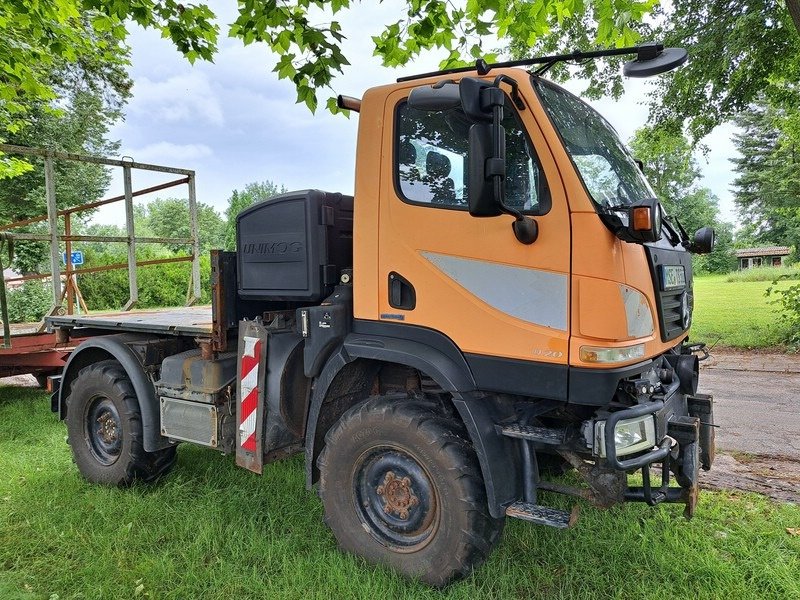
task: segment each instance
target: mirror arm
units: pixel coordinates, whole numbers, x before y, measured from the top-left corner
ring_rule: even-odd
[[[498,87],[501,82],[507,83],[512,89],[511,97],[515,105],[518,110],[525,110],[525,105],[519,93],[518,84],[514,79],[506,75],[502,74],[494,78],[493,86]]]

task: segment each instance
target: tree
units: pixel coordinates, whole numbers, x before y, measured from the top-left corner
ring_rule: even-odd
[[[68,77],[80,73],[92,75],[87,80],[93,82],[118,78],[123,67],[127,64],[128,50],[124,42],[127,35],[125,20],[129,19],[143,26],[159,28],[190,61],[199,57],[210,59],[214,53],[217,28],[207,20],[214,14],[205,6],[184,5],[172,0],[157,2],[150,0],[44,0],[32,3],[13,0],[0,0],[0,140],[23,130],[32,109],[57,99],[59,83],[87,81],[86,77]],[[18,174],[30,169],[31,165],[23,160],[0,156],[0,178]],[[67,74],[61,81],[53,75],[58,73]]]
[[[187,238],[191,236],[188,201],[182,199],[168,198],[155,200],[145,205],[136,205],[136,216],[140,217],[134,221],[136,226],[152,233],[154,237]],[[225,240],[225,222],[212,206],[197,202],[197,215],[201,252],[222,248]],[[192,249],[184,245],[167,245],[172,252],[186,252]],[[137,236],[143,235],[145,231],[137,231]]]
[[[61,109],[54,111],[46,104],[41,103],[31,107],[27,115],[28,126],[9,136],[9,142],[25,146],[39,146],[65,152],[94,155],[109,155],[117,152],[120,144],[106,140],[108,129],[118,113],[123,98],[110,89],[106,92],[91,89],[84,82],[62,91]],[[31,169],[13,178],[4,180],[0,188],[0,223],[4,224],[47,214],[47,209],[43,160],[37,159],[31,162]],[[97,200],[105,193],[110,182],[110,175],[107,169],[100,165],[67,161],[54,161],[55,187],[58,208],[62,209]],[[23,272],[39,271],[47,266],[49,259],[49,244],[40,242],[19,242],[13,266]],[[27,228],[28,232],[46,233],[46,223],[43,231],[42,224]],[[77,225],[89,213],[73,216],[73,225]],[[64,72],[58,77],[69,77]]]
[[[160,29],[190,61],[214,58],[219,28],[207,4],[183,4],[173,0],[42,0],[31,5],[13,0],[0,0],[0,98],[4,102],[0,111],[0,131],[18,131],[32,102],[49,101],[57,96],[47,76],[61,61],[71,64],[90,64],[97,59],[126,61],[127,19],[141,26]],[[375,51],[387,66],[401,66],[425,50],[438,49],[446,53],[441,67],[458,66],[463,58],[492,57],[482,46],[482,39],[493,34],[532,43],[578,12],[590,15],[598,23],[596,44],[632,43],[637,39],[636,24],[652,11],[657,0],[616,0],[613,4],[605,0],[556,0],[546,3],[533,3],[526,0],[471,0],[463,7],[446,0],[408,0],[403,18],[386,25],[373,39]],[[239,14],[227,33],[245,43],[262,42],[281,57],[274,69],[280,79],[290,80],[296,87],[298,100],[314,111],[318,104],[318,90],[331,86],[333,79],[349,62],[340,49],[346,34],[334,15],[353,6],[351,0],[300,0],[294,3],[272,2],[239,2]],[[6,159],[3,174],[18,172],[22,166]],[[335,97],[329,97],[326,104],[331,112],[337,112]]]
[[[741,115],[735,121],[742,131],[734,135],[734,145],[741,156],[732,160],[737,176],[733,183],[734,198],[743,222],[748,226],[755,242],[800,247],[800,143],[792,137],[782,133],[778,127],[785,117],[782,111],[771,106],[763,101]]]
[[[706,188],[699,187],[697,183],[700,177],[700,171],[691,146],[683,134],[673,129],[645,127],[636,131],[630,143],[634,155],[644,162],[646,175],[658,197],[664,205],[667,213],[677,217],[689,232],[693,232],[701,227],[712,225],[718,218],[718,199]]]
[[[714,272],[728,272],[734,267],[732,248],[733,237],[732,226],[719,219],[718,200],[709,189],[699,186],[700,170],[693,154],[692,146],[679,129],[662,127],[645,127],[636,131],[630,145],[634,153],[645,164],[645,172],[656,194],[670,216],[677,218],[690,235],[702,227],[713,226],[718,235],[715,250],[708,256],[696,256],[694,261],[696,269]]]
[[[263,182],[253,182],[246,185],[242,191],[234,190],[228,200],[228,206],[225,212],[225,217],[226,221],[224,239],[224,249],[232,251],[236,249],[236,218],[239,213],[253,204],[259,202],[266,200],[278,194],[284,193],[288,190],[283,185],[279,186],[271,181],[268,180]]]
[[[684,0],[679,2],[648,4],[650,17],[646,22],[636,16],[630,26],[641,39],[659,41],[668,46],[686,47],[690,53],[689,63],[679,69],[654,80],[650,105],[653,116],[658,122],[673,121],[686,126],[694,139],[700,139],[718,125],[744,110],[764,91],[783,106],[797,106],[800,98],[800,0]],[[560,24],[535,40],[515,35],[510,36],[511,51],[515,58],[540,54],[566,53],[574,49],[604,45],[606,25],[585,6],[576,3],[576,8]],[[590,61],[578,66],[578,75],[589,80],[587,95],[594,98],[608,95],[619,96],[622,91],[622,77],[618,63],[625,59]],[[556,79],[566,79],[575,69],[562,62],[549,73]],[[627,10],[614,6],[620,12]]]

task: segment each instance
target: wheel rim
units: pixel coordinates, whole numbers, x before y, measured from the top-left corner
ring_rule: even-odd
[[[123,433],[121,419],[116,407],[110,399],[99,395],[89,402],[86,413],[85,427],[87,444],[92,454],[97,461],[105,465],[113,464],[118,458],[121,452],[123,440]]]
[[[374,449],[362,456],[355,469],[355,476],[353,480],[357,512],[361,521],[375,538],[398,551],[415,551],[427,544],[438,527],[439,515],[436,491],[427,472],[413,457],[404,451],[396,448],[383,447]]]

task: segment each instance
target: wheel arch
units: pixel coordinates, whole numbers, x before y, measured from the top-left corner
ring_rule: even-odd
[[[118,362],[125,371],[131,382],[139,405],[142,419],[144,449],[148,452],[154,452],[173,445],[160,434],[160,412],[154,386],[148,377],[140,360],[128,344],[132,342],[145,342],[150,337],[132,334],[114,334],[94,337],[84,341],[71,353],[64,367],[56,406],[59,417],[62,421],[66,416],[66,399],[69,395],[72,383],[83,368],[100,361],[112,359]]]
[[[314,381],[306,429],[306,482],[309,489],[320,479],[316,462],[324,444],[325,434],[346,410],[370,397],[380,372],[387,366],[408,367],[431,379],[445,392],[449,393],[459,417],[466,427],[479,461],[486,489],[490,512],[494,518],[503,517],[505,506],[519,498],[520,488],[517,475],[517,451],[511,440],[499,434],[495,423],[513,414],[513,408],[499,401],[497,397],[478,392],[467,364],[459,352],[460,362],[428,345],[406,339],[396,339],[379,336],[350,335],[326,362],[320,374]]]

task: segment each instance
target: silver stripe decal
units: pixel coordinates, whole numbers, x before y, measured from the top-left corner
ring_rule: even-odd
[[[563,331],[567,331],[567,275],[535,269],[506,265],[473,259],[462,258],[429,252],[421,252],[423,257],[464,288],[487,304],[504,313],[530,323]]]

